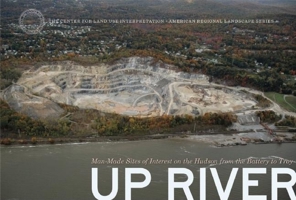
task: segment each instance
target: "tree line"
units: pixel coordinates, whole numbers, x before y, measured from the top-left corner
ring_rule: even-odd
[[[195,127],[206,125],[220,125],[226,127],[236,121],[236,116],[230,113],[206,113],[202,116],[183,115],[179,116],[165,115],[157,117],[144,118],[132,117],[110,113],[104,113],[100,111],[92,109],[79,109],[78,107],[67,105],[61,105],[65,111],[65,112],[60,119],[48,119],[44,120],[38,119],[33,119],[20,113],[16,112],[9,107],[7,103],[0,99],[1,137],[7,136],[7,133],[18,134],[22,136],[26,136],[53,137],[86,135],[91,133],[98,136],[137,135],[155,133],[164,133],[175,128],[181,131],[187,131],[188,127],[197,126]],[[183,126],[182,130],[177,128]],[[191,126],[185,126],[182,125],[189,125]]]

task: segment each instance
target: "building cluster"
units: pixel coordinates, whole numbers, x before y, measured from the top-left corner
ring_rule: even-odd
[[[12,29],[8,35],[3,41],[0,47],[0,59],[7,59],[12,57],[16,57],[21,58],[26,57],[30,58],[34,56],[34,54],[40,54],[49,58],[58,57],[65,55],[69,55],[74,54],[78,56],[87,56],[108,55],[117,50],[121,49],[122,47],[126,47],[127,43],[126,41],[124,42],[117,41],[117,37],[104,37],[104,39],[90,40],[87,37],[87,33],[88,34],[92,31],[92,26],[71,26],[63,24],[52,24],[49,28],[45,28],[41,30],[39,34],[33,35],[29,35],[25,33],[21,30],[19,25],[15,24],[10,24],[8,28]],[[99,30],[93,30],[93,32],[95,31],[99,32]]]

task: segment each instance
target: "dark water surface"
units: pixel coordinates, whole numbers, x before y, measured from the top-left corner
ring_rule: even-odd
[[[148,169],[150,171],[152,178],[151,184],[144,189],[132,189],[132,200],[164,200],[168,199],[168,168],[177,167],[189,168],[193,173],[195,178],[193,184],[189,187],[195,199],[199,200],[199,171],[201,167],[207,167],[206,173],[207,179],[207,200],[216,200],[220,199],[217,192],[209,167],[216,168],[224,188],[229,178],[232,168],[237,167],[239,168],[230,196],[229,200],[238,200],[242,199],[242,168],[249,167],[262,167],[267,168],[267,173],[262,175],[250,175],[250,179],[259,180],[259,187],[250,187],[250,195],[267,195],[267,199],[271,199],[271,173],[270,169],[277,167],[290,168],[296,170],[296,164],[289,165],[283,164],[270,165],[225,164],[221,165],[199,164],[155,164],[145,166],[141,164],[127,164],[115,165],[105,164],[97,165],[91,164],[92,158],[97,158],[101,160],[112,158],[125,160],[129,158],[140,160],[151,158],[156,159],[182,161],[186,158],[193,161],[195,158],[215,160],[219,163],[221,158],[228,160],[244,159],[249,158],[268,160],[278,160],[281,158],[296,160],[296,144],[284,144],[280,145],[274,144],[241,146],[225,148],[216,148],[203,143],[193,141],[177,139],[169,139],[165,140],[157,140],[145,141],[75,144],[51,145],[24,147],[19,146],[5,147],[1,147],[1,200],[91,200],[95,199],[91,190],[91,167],[97,167],[99,171],[99,191],[103,194],[109,194],[111,190],[112,176],[111,171],[113,167],[119,167],[119,190],[115,200],[124,200],[125,191],[124,176],[125,168],[130,167],[140,167]],[[182,189],[175,189],[175,200],[185,200],[187,199]],[[278,200],[288,200],[290,199],[285,189],[279,189]],[[175,181],[186,181],[187,178],[183,175],[175,175]],[[143,181],[143,176],[135,174],[132,178],[133,181]],[[290,176],[281,176],[280,181],[290,181]]]

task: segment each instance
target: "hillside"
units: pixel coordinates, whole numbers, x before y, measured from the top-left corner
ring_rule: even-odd
[[[46,64],[35,70],[32,69],[24,73],[17,83],[6,89],[3,94],[4,98],[11,107],[20,112],[35,118],[46,118],[53,114],[59,115],[62,111],[54,103],[71,105],[84,109],[94,109],[109,113],[115,113],[123,115],[141,117],[152,117],[165,115],[190,115],[195,116],[202,115],[209,112],[240,112],[244,110],[252,108],[256,105],[256,101],[252,96],[241,92],[235,89],[224,87],[222,85],[210,84],[207,76],[201,74],[180,72],[172,70],[177,67],[160,62],[156,62],[150,57],[131,57],[122,59],[111,65],[96,65],[84,67],[71,62],[63,62],[56,64]],[[42,109],[39,105],[43,105]]]

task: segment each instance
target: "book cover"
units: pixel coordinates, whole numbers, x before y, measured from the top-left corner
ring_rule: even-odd
[[[191,200],[296,200],[296,155],[296,74],[295,1],[261,0],[124,0],[65,0],[57,1],[1,0],[1,69],[0,74],[1,100],[1,199],[8,200]]]

